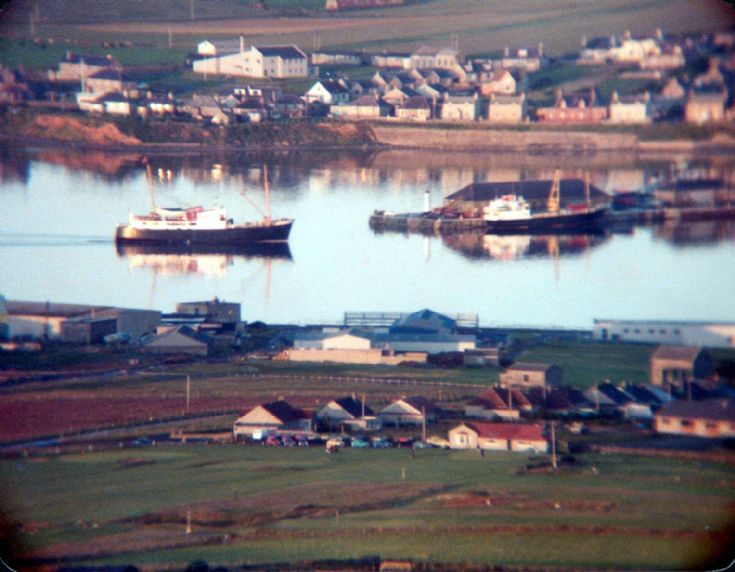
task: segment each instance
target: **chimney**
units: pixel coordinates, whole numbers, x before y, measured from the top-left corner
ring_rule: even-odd
[[[240,38],[240,53],[243,54],[244,54],[244,36],[241,35]]]

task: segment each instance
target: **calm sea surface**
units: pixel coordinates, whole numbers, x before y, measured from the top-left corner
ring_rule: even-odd
[[[477,312],[483,325],[549,325],[591,328],[593,318],[639,318],[735,321],[735,225],[729,222],[623,229],[605,236],[543,237],[467,237],[447,239],[390,233],[376,234],[367,225],[372,210],[417,211],[423,208],[425,191],[429,189],[433,205],[469,182],[549,178],[557,166],[565,177],[590,175],[593,184],[609,192],[636,189],[676,172],[694,177],[732,180],[734,161],[713,159],[694,161],[676,159],[645,162],[623,157],[533,157],[474,154],[303,152],[279,155],[191,154],[149,155],[155,180],[149,185],[140,155],[0,147],[0,293],[11,299],[102,304],[173,311],[177,302],[218,298],[242,303],[243,319],[279,323],[340,323],[345,311],[413,311],[426,307],[446,313]],[[258,218],[265,204],[261,181],[263,163],[270,165],[272,215],[295,218],[289,250],[271,256],[253,252],[186,255],[168,252],[117,251],[112,238],[116,223],[126,221],[129,212],[146,213],[155,201],[161,206],[224,205],[236,221]]]

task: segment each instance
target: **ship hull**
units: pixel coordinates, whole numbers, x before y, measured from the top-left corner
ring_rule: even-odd
[[[496,221],[486,221],[485,232],[493,234],[527,234],[594,231],[600,229],[607,209],[599,209],[592,211],[553,214],[541,213],[525,219]]]
[[[136,245],[191,246],[207,247],[226,246],[233,247],[257,244],[288,242],[293,220],[279,220],[268,224],[236,225],[221,229],[189,229],[185,228],[165,229],[142,229],[133,227],[129,225],[118,225],[115,234],[115,240],[117,244]]]

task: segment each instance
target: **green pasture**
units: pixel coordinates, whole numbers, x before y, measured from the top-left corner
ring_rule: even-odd
[[[612,344],[590,343],[547,343],[528,350],[517,357],[517,361],[528,362],[553,363],[560,366],[564,371],[564,379],[566,384],[583,389],[593,386],[608,379],[614,383],[624,382],[642,383],[647,382],[649,377],[649,358],[657,346],[646,344],[632,344],[618,343]]]
[[[422,45],[449,45],[455,39],[465,54],[484,54],[498,52],[505,47],[535,47],[540,41],[551,56],[578,51],[583,34],[589,38],[631,31],[634,35],[651,34],[658,27],[671,34],[727,28],[732,21],[732,12],[722,0],[703,0],[697,3],[686,0],[604,0],[580,3],[574,0],[521,0],[511,3],[495,0],[427,0],[408,2],[404,6],[329,14],[324,9],[324,0],[266,0],[262,3],[238,0],[192,0],[186,3],[163,0],[130,3],[113,0],[76,0],[69,2],[44,4],[42,17],[30,25],[35,3],[15,2],[0,15],[0,34],[14,37],[52,39],[57,43],[73,42],[80,46],[92,46],[101,42],[129,42],[141,46],[168,46],[168,27],[174,26],[173,45],[190,50],[205,36],[231,36],[243,33],[264,44],[294,43],[308,50],[313,44],[315,31],[323,48],[412,50]],[[269,31],[269,24],[284,18],[298,20],[314,18],[322,22],[303,30]],[[154,26],[153,31],[117,31],[115,24],[133,22]],[[338,20],[369,19],[364,26],[339,26]],[[211,22],[222,23],[215,31],[197,28]],[[241,19],[245,22],[255,20],[263,24],[236,24]]]
[[[419,451],[414,459],[407,450],[347,450],[327,456],[322,448],[290,449],[222,445],[218,446],[173,446],[0,461],[3,509],[24,525],[20,535],[30,554],[64,556],[67,564],[185,564],[196,559],[223,565],[331,558],[359,558],[374,555],[390,558],[503,565],[549,565],[588,568],[691,569],[700,562],[715,563],[726,530],[735,516],[735,474],[732,467],[702,462],[610,456],[586,456],[578,469],[566,473],[517,475],[516,470],[529,461],[525,454],[487,453],[483,458],[473,452],[432,450]],[[480,498],[467,506],[452,504],[453,499]],[[192,534],[185,534],[186,512],[192,514]],[[159,535],[180,548],[154,544]],[[227,535],[227,543],[205,546]],[[135,538],[152,544],[136,547]]]

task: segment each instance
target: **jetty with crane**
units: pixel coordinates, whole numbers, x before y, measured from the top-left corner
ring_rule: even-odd
[[[434,234],[445,234],[471,232],[482,232],[492,234],[536,234],[588,232],[601,231],[608,208],[609,197],[605,192],[591,186],[588,179],[561,179],[557,169],[552,180],[543,180],[489,183],[473,183],[447,197],[441,207],[431,209],[426,199],[424,211],[419,213],[392,213],[384,211],[375,211],[368,222],[375,231],[388,230]]]

